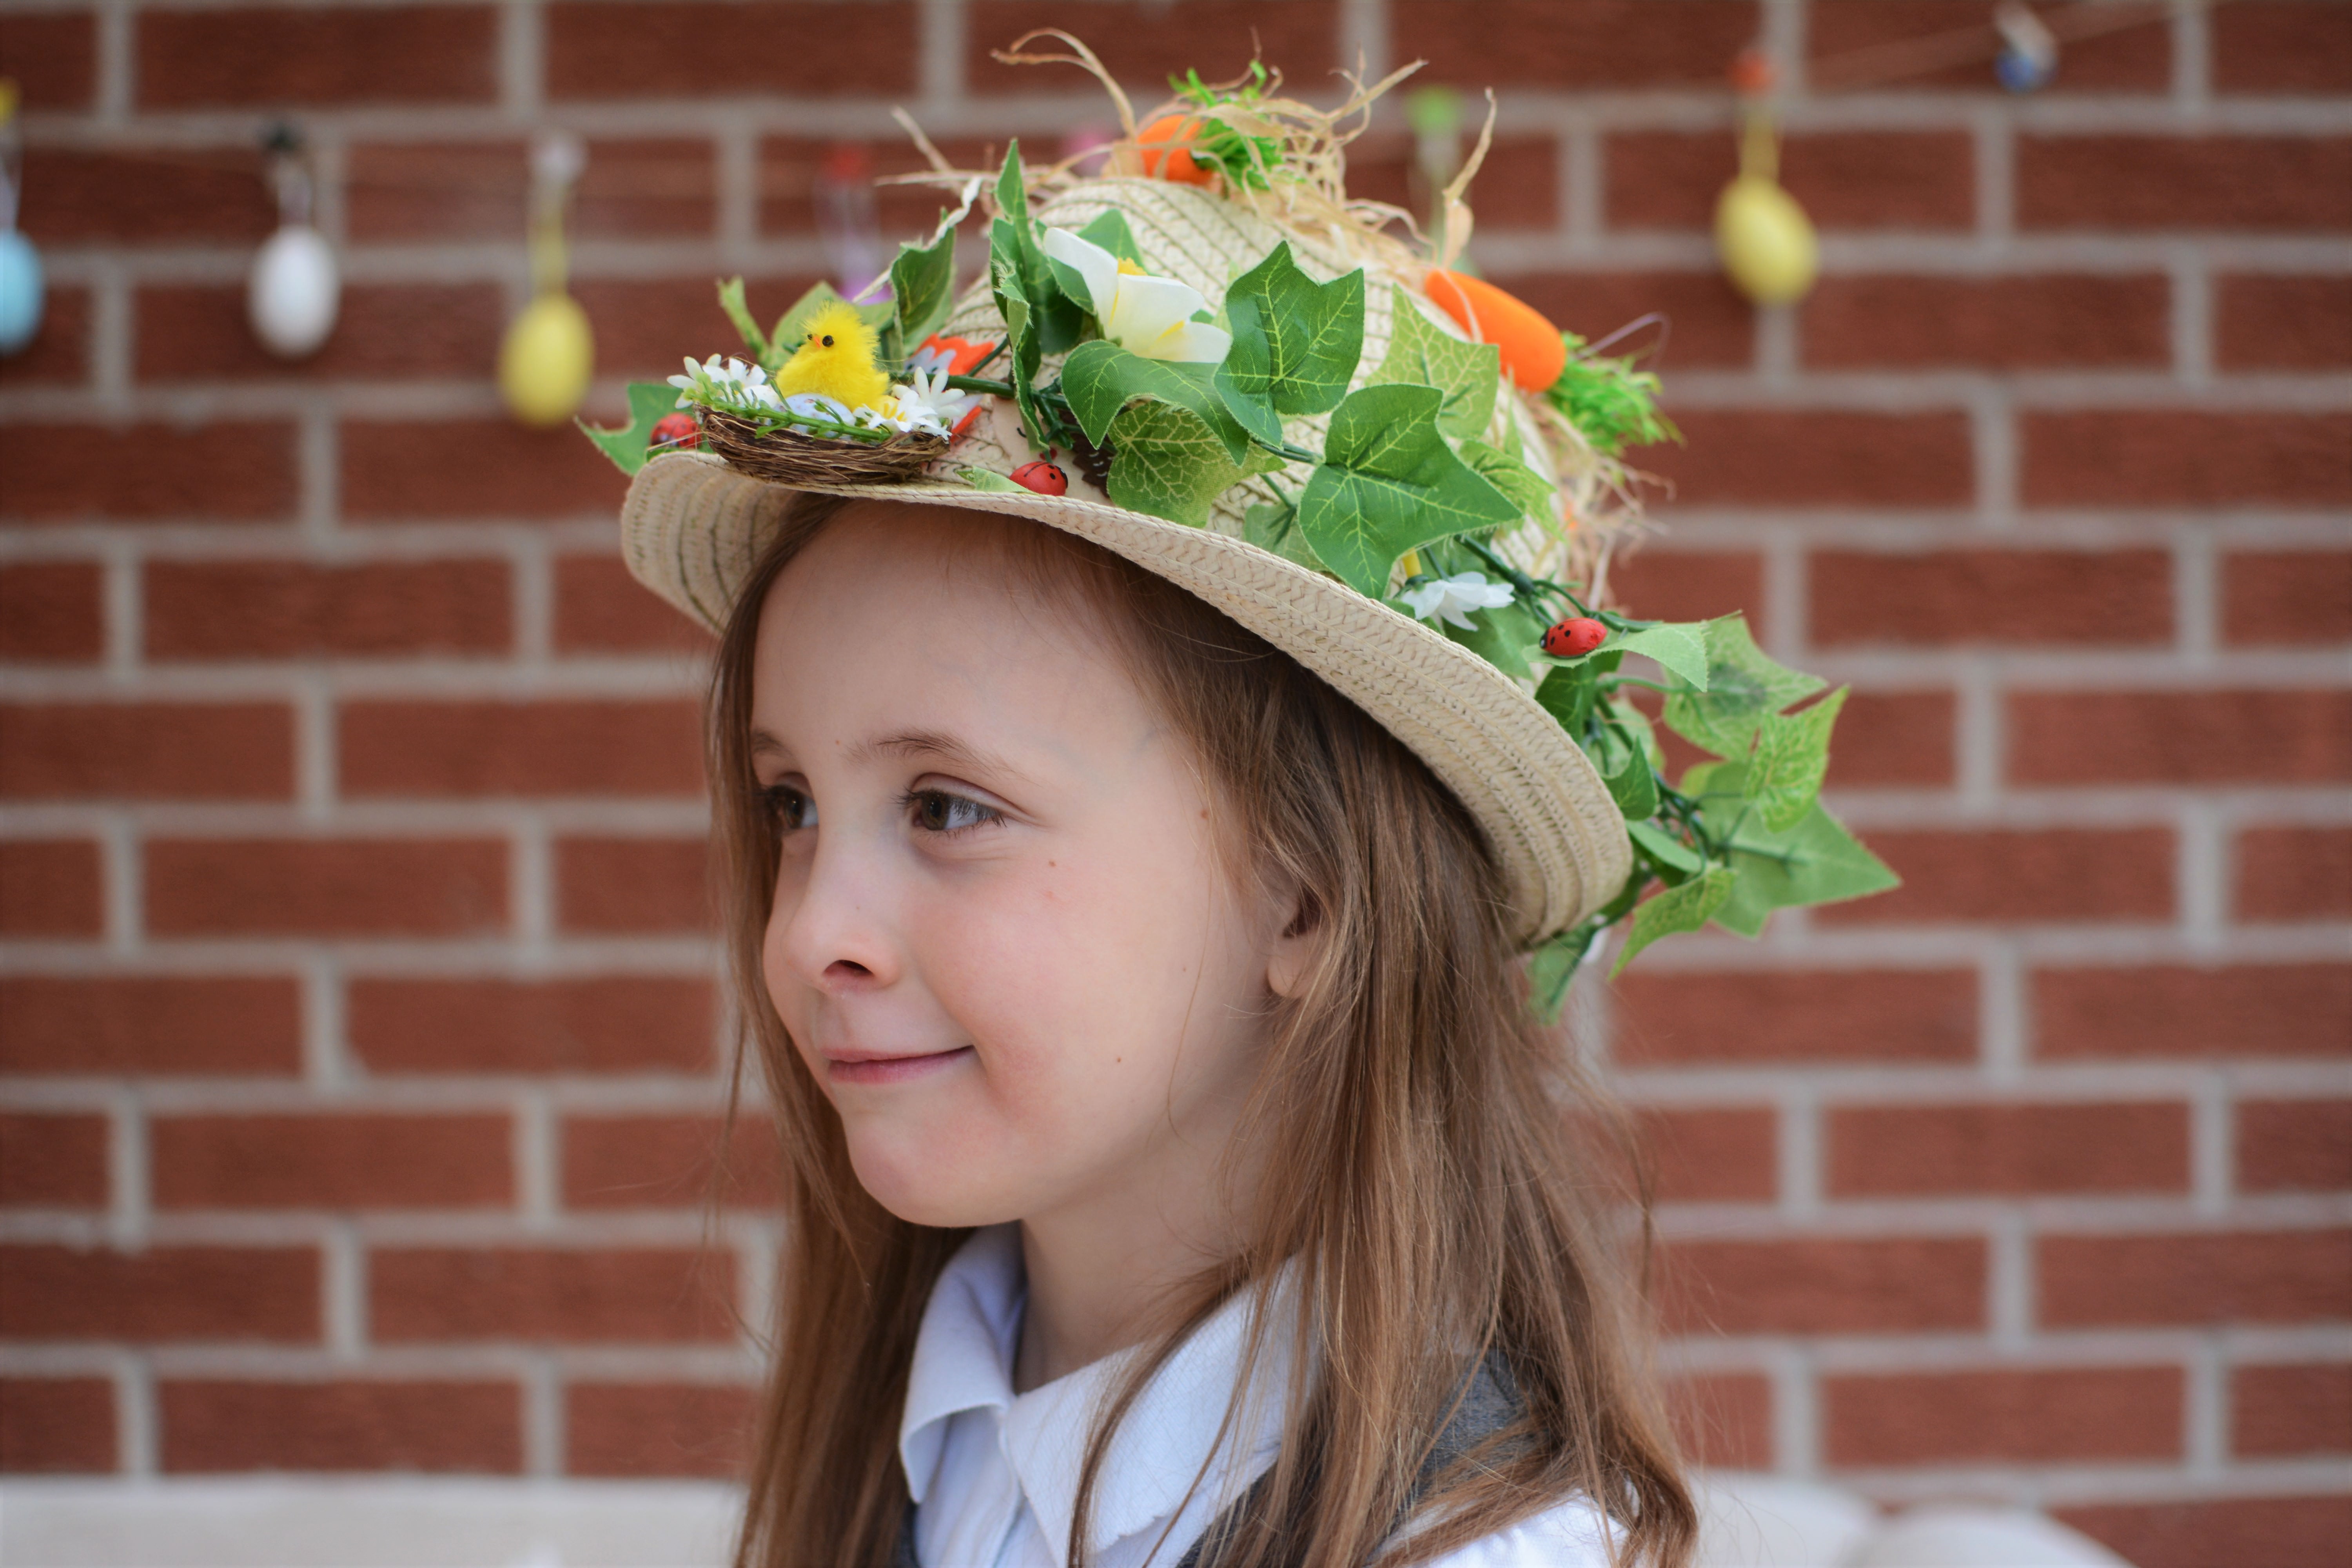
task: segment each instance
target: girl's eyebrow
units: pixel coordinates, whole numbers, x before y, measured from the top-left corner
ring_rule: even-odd
[[[937,761],[952,770],[1024,781],[1029,776],[1001,755],[971,746],[950,735],[936,731],[917,731],[899,732],[850,747],[846,759],[858,763],[886,755],[907,759],[922,758]]]

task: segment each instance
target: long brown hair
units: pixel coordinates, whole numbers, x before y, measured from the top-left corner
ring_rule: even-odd
[[[1296,889],[1318,938],[1305,984],[1273,1013],[1266,1065],[1234,1142],[1262,1161],[1237,1229],[1247,1242],[1170,1308],[1090,1435],[1071,1544],[1076,1563],[1110,1432],[1182,1337],[1238,1289],[1258,1293],[1249,1355],[1286,1335],[1293,1372],[1266,1505],[1211,1555],[1220,1568],[1356,1568],[1391,1542],[1391,1563],[1423,1562],[1582,1492],[1619,1526],[1622,1563],[1684,1568],[1696,1519],[1644,1361],[1624,1214],[1636,1210],[1646,1253],[1646,1197],[1609,1178],[1623,1163],[1591,1134],[1622,1129],[1622,1116],[1580,1068],[1561,1032],[1535,1025],[1502,913],[1500,880],[1472,819],[1406,747],[1302,667],[1187,593],[1110,553],[1044,527],[972,513],[975,547],[1002,549],[1043,602],[1091,616],[1195,752],[1239,871]],[[858,1186],[838,1121],[767,1000],[759,957],[781,850],[748,756],[754,647],[761,607],[775,577],[841,508],[803,498],[760,558],[723,632],[709,700],[709,747],[729,955],[746,1048],[763,1070],[782,1149],[785,1226],[774,1364],[759,1419],[738,1568],[887,1565],[909,1499],[896,1444],[909,1366],[929,1288],[968,1234],[901,1222]],[[1519,1423],[1448,1469],[1409,1511],[1409,1490],[1462,1394],[1468,1370],[1496,1351],[1525,1408]]]

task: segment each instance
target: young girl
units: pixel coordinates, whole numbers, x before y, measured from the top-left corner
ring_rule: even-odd
[[[1612,1113],[1545,1016],[1585,952],[1655,877],[1674,885],[1636,916],[1631,943],[1737,913],[1741,874],[1711,785],[1662,795],[1644,722],[1610,688],[1621,651],[1648,651],[1677,677],[1685,730],[1762,735],[1796,696],[1746,639],[1591,615],[1541,567],[1603,476],[1588,431],[1559,416],[1559,343],[1499,343],[1517,301],[1453,280],[1350,216],[1327,120],[1250,88],[1195,93],[1194,186],[1169,173],[1042,180],[1039,213],[1014,153],[999,180],[990,284],[949,314],[935,267],[953,243],[903,253],[880,321],[821,299],[751,345],[761,364],[709,363],[677,379],[707,448],[643,462],[622,519],[632,569],[664,596],[720,628],[709,737],[733,981],[786,1150],[788,1228],[775,1368],[761,1423],[739,1567],[1064,1568],[1685,1564],[1694,1511],[1640,1352],[1635,1243],[1588,1138]],[[1711,658],[1763,695],[1706,699]],[[858,395],[877,355],[902,384]],[[644,430],[602,439],[642,463]],[[1624,812],[1652,819],[1632,860]]]

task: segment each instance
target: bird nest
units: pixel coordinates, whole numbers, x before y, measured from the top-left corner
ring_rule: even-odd
[[[898,481],[915,478],[948,449],[948,440],[935,435],[899,433],[884,441],[871,442],[803,435],[786,428],[769,428],[719,409],[701,408],[702,441],[731,468],[759,479],[791,485],[835,485]]]

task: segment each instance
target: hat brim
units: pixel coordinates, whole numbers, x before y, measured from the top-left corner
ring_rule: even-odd
[[[929,479],[872,485],[787,487],[745,475],[702,453],[676,453],[652,458],[635,477],[620,516],[624,552],[633,574],[667,601],[715,631],[725,622],[759,552],[795,490],[967,509],[1029,518],[1108,549],[1188,591],[1287,654],[1351,700],[1412,750],[1473,814],[1505,876],[1513,934],[1528,945],[1580,921],[1621,890],[1632,864],[1623,819],[1594,766],[1557,721],[1516,682],[1467,648],[1321,574],[1226,533],[1180,524],[1081,497],[992,490]]]

